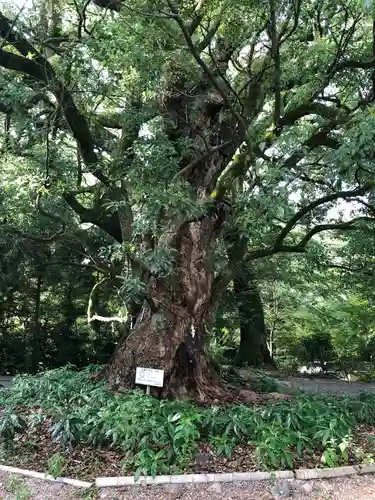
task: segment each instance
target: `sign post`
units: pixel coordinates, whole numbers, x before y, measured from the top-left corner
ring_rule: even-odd
[[[136,372],[135,384],[146,385],[146,394],[150,395],[150,386],[157,387],[163,387],[164,379],[164,370],[153,369],[149,368],[137,367]]]

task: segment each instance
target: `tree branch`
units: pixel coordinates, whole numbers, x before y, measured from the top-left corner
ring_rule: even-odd
[[[224,149],[232,144],[233,140],[228,140],[221,144],[210,149],[201,156],[193,161],[176,173],[172,179],[172,183],[181,177],[184,177],[190,174],[194,169],[197,166],[203,161],[208,159],[215,153]]]
[[[356,222],[365,221],[375,221],[375,219],[368,218],[364,217],[359,217],[345,223],[337,224],[331,223],[333,224],[321,224],[316,226],[309,231],[302,239],[298,244],[299,247],[304,248],[306,247],[307,243],[311,240],[313,236],[321,232],[331,230],[356,230],[360,229],[359,227],[354,225]]]
[[[274,65],[273,71],[274,99],[274,124],[276,132],[277,133],[281,131],[280,116],[281,118],[281,79],[280,56],[280,42],[277,30],[276,13],[276,8],[277,0],[270,0],[270,17],[269,34],[271,41],[271,55]]]
[[[307,243],[318,233],[330,230],[339,230],[343,231],[348,230],[360,230],[360,228],[354,223],[364,221],[375,222],[375,218],[360,217],[344,223],[330,224],[325,224],[317,225],[312,229],[302,238],[298,244],[294,245],[281,245],[277,248],[276,245],[248,252],[244,258],[245,261],[250,261],[281,253],[305,253]]]
[[[65,229],[66,224],[63,218],[58,215],[50,213],[42,207],[41,202],[42,193],[40,190],[37,195],[35,205],[40,214],[58,224],[62,224],[64,231]]]
[[[281,168],[286,169],[290,169],[294,167],[305,157],[305,153],[304,149],[312,150],[320,146],[324,146],[335,150],[340,147],[340,143],[335,139],[329,137],[328,135],[331,130],[328,126],[323,129],[318,131],[311,136],[302,144],[302,148],[294,153],[287,159],[283,163]]]
[[[65,236],[66,233],[65,233],[64,229],[59,230],[59,231],[52,235],[47,237],[39,236],[35,234],[29,233],[25,233],[15,228],[11,227],[6,227],[5,230],[11,233],[16,234],[22,238],[33,241],[48,244],[48,243],[52,243],[56,241]]]
[[[292,125],[299,119],[307,115],[314,114],[318,115],[324,118],[332,120],[336,120],[341,116],[337,109],[331,106],[325,106],[324,104],[316,102],[311,102],[302,104],[296,108],[286,113],[280,120],[280,126],[288,125]]]
[[[126,321],[127,317],[114,316],[112,317],[105,317],[98,315],[94,312],[94,298],[97,293],[100,286],[105,282],[109,280],[109,277],[104,277],[93,286],[90,292],[88,303],[87,314],[87,319],[88,325],[95,320],[103,322],[112,322],[114,321],[122,323]]]
[[[98,158],[94,148],[94,141],[90,129],[86,120],[77,108],[71,95],[67,88],[58,80],[52,67],[48,61],[23,37],[19,33],[15,33],[6,17],[0,13],[0,35],[10,43],[22,56],[15,55],[0,48],[0,66],[29,76],[43,83],[52,90],[56,98],[64,113],[65,118],[71,130],[73,135],[80,147],[83,159],[85,163],[99,180],[105,184],[109,183],[98,165]],[[30,53],[33,57],[31,60]]]
[[[292,2],[293,16],[293,25],[291,29],[287,32],[284,34],[288,26],[288,22],[285,27],[285,28],[282,32],[280,38],[280,43],[283,43],[292,36],[298,27],[299,20],[301,9],[302,0],[296,0]]]
[[[325,268],[334,269],[338,269],[349,272],[349,273],[353,273],[356,275],[360,273],[362,273],[366,276],[368,276],[372,278],[374,274],[372,269],[364,268],[365,267],[360,268],[356,268],[349,266],[331,263],[319,263],[319,266]]]
[[[120,129],[122,128],[123,124],[121,121],[121,115],[120,113],[116,114],[107,115],[103,114],[95,114],[94,117],[97,122],[103,127],[107,128]]]
[[[315,200],[298,211],[288,222],[282,230],[277,238],[275,242],[275,248],[281,247],[285,239],[290,232],[303,217],[316,208],[327,203],[334,201],[338,199],[344,199],[363,195],[374,187],[374,182],[369,182],[360,187],[353,190],[335,192]]]
[[[217,81],[214,74],[201,57],[200,54],[191,37],[186,26],[178,12],[178,10],[173,4],[172,0],[167,0],[168,5],[172,12],[172,16],[176,21],[179,26],[184,37],[187,45],[192,55],[196,61],[208,78],[215,89],[220,95],[222,97],[225,104],[232,114],[237,120],[239,125],[243,128],[243,134],[246,130],[246,126],[242,117],[236,110],[232,105],[228,98],[226,94],[220,86]]]
[[[76,198],[72,193],[65,192],[61,195],[65,201],[80,218],[81,223],[90,223],[97,226],[103,230],[121,244],[122,240],[121,228],[117,212],[109,216],[100,216],[100,213],[96,210],[87,208],[80,204]]]
[[[375,58],[366,61],[350,60],[343,61],[337,65],[337,70],[350,69],[374,69],[375,67]]]
[[[211,42],[214,36],[218,30],[220,26],[221,22],[221,18],[219,13],[217,20],[215,22],[208,30],[202,41],[198,44],[197,49],[200,53],[207,48],[207,47]]]

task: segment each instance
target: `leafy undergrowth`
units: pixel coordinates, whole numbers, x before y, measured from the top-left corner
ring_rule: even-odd
[[[91,367],[79,373],[68,367],[35,376],[19,376],[10,390],[0,392],[0,439],[2,443],[1,459],[9,464],[48,472],[56,476],[67,475],[90,479],[99,475],[178,473],[188,471],[201,472],[261,469],[275,469],[322,466],[334,466],[356,462],[372,462],[375,455],[375,446],[372,437],[375,426],[375,395],[364,393],[352,397],[298,394],[291,400],[256,407],[243,405],[199,407],[190,401],[161,401],[137,391],[114,393],[103,383],[94,382],[89,376],[98,368]]]
[[[286,387],[275,378],[260,370],[248,369],[236,369],[232,367],[228,367],[221,370],[221,377],[233,386],[240,386],[247,385],[252,390],[261,393],[270,393],[285,392]]]

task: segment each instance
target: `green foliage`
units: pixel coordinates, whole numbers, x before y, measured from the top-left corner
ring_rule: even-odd
[[[0,76],[1,111],[9,120],[1,139],[2,171],[0,190],[0,275],[6,277],[0,284],[0,371],[13,373],[59,367],[70,361],[79,367],[107,360],[119,339],[120,328],[99,322],[85,323],[87,299],[91,289],[106,276],[106,285],[99,290],[93,309],[98,316],[125,316],[155,291],[148,280],[158,278],[166,291],[181,289],[176,270],[185,257],[179,247],[191,221],[212,216],[215,202],[230,199],[232,210],[213,238],[207,238],[204,266],[224,274],[231,269],[225,230],[235,228],[247,241],[239,261],[248,261],[259,252],[265,256],[289,249],[309,252],[307,265],[296,254],[287,265],[284,258],[263,260],[269,276],[257,265],[260,292],[265,305],[270,344],[277,359],[290,365],[330,358],[346,371],[353,360],[369,360],[374,349],[371,302],[357,282],[349,291],[351,305],[341,306],[338,293],[327,294],[327,283],[339,289],[338,275],[318,269],[317,263],[346,262],[352,270],[361,259],[371,264],[371,198],[373,194],[375,121],[371,88],[372,27],[373,1],[278,2],[273,22],[272,2],[244,0],[183,3],[177,14],[156,2],[135,0],[130,7],[123,2],[120,15],[98,10],[89,2],[84,9],[74,3],[44,2],[30,3],[19,13],[5,1],[2,10],[13,20],[2,35],[8,55]],[[232,362],[239,339],[238,299],[219,308],[210,350],[219,363]],[[330,241],[321,236],[322,224],[347,221],[353,217],[361,217],[352,225],[367,235],[365,248],[342,256],[350,235]],[[337,200],[359,197],[338,194],[341,189],[354,190],[366,186],[360,201],[368,202],[344,210]],[[68,444],[73,438],[65,422],[55,431]],[[277,59],[263,50],[280,38]],[[57,33],[62,34],[58,47],[47,46]],[[234,294],[230,284],[222,302]],[[33,57],[33,53],[48,57],[48,62]],[[277,302],[270,288],[277,284]],[[271,269],[279,274],[270,284]],[[50,68],[38,78],[40,67]],[[59,94],[61,87],[67,91],[63,100]],[[30,51],[22,48],[23,37]],[[42,201],[35,209],[37,194]],[[230,136],[231,144],[221,149]],[[267,391],[270,381],[262,382]]]
[[[281,384],[279,384],[277,380],[269,376],[265,375],[260,375],[257,379],[249,384],[252,389],[258,392],[264,393],[281,392]]]
[[[315,361],[324,362],[334,362],[337,368],[349,373],[354,373],[359,362],[366,360],[374,351],[375,341],[372,317],[373,313],[372,306],[365,300],[357,296],[343,296],[326,300],[319,299],[311,302],[308,308],[300,308],[289,314],[288,323],[293,335],[288,335],[285,339],[289,344],[288,349],[289,353],[296,355],[301,364],[310,363]]]
[[[47,470],[50,475],[55,478],[60,477],[62,477],[66,464],[66,459],[61,453],[57,452],[50,457],[47,462],[47,466],[48,466]]]
[[[363,424],[375,424],[375,395],[364,393],[358,396],[325,396],[299,394],[291,401],[282,401],[271,406],[251,407],[236,405],[225,408],[214,406],[205,408],[199,407],[188,401],[160,401],[137,391],[114,395],[102,384],[98,384],[89,379],[90,370],[78,372],[65,368],[34,377],[19,377],[13,388],[2,393],[0,402],[9,414],[22,398],[24,406],[40,407],[43,414],[48,414],[51,419],[50,429],[65,447],[68,442],[72,447],[77,443],[88,443],[98,446],[111,446],[121,451],[125,456],[122,465],[125,472],[133,472],[137,478],[141,475],[183,471],[193,462],[200,443],[210,444],[217,454],[231,455],[237,444],[249,444],[254,447],[259,465],[264,468],[293,468],[294,464],[305,456],[317,452],[322,455],[322,464],[329,466],[348,462],[348,451],[351,446],[350,437],[356,426]],[[64,467],[64,461],[59,453],[48,461],[48,470],[54,475],[60,475]],[[8,440],[14,439],[15,431],[11,431],[6,434]],[[20,428],[18,421],[10,429]],[[16,422],[11,417],[7,422]],[[362,457],[367,460],[372,457]]]
[[[118,327],[94,323],[87,325],[87,297],[97,278],[92,274],[92,270],[84,268],[77,273],[77,266],[79,259],[74,252],[60,248],[56,251],[55,258],[62,259],[61,265],[50,265],[48,249],[40,246],[34,247],[30,253],[22,243],[15,245],[11,239],[2,240],[0,234],[0,307],[1,311],[0,326],[0,374],[13,374],[25,372],[34,373],[42,369],[60,367],[70,362],[80,367],[96,362],[104,363],[113,350],[120,333]],[[99,314],[118,313],[120,303],[106,299],[106,307],[96,311]],[[95,305],[109,292],[102,288],[97,298]],[[39,321],[38,325],[33,320],[37,311]],[[39,309],[35,310],[37,297],[39,297]],[[37,276],[40,276],[40,290],[38,286]],[[72,265],[76,269],[70,268],[67,264]]]
[[[79,439],[80,429],[82,428],[83,422],[81,419],[71,415],[62,415],[57,418],[55,423],[51,425],[50,429],[51,435],[52,440],[59,443],[62,447],[71,450],[73,443]]]
[[[0,443],[5,445],[6,448],[11,447],[13,442],[16,435],[25,431],[27,425],[24,419],[20,416],[19,412],[11,410],[6,409],[1,411],[0,416]]]
[[[17,476],[12,474],[7,482],[6,489],[12,493],[15,497],[15,500],[29,500],[31,496],[31,492],[30,489],[24,481],[24,480]]]

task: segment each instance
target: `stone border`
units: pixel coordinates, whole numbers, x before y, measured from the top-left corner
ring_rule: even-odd
[[[74,479],[59,477],[55,478],[52,476],[45,473],[41,473],[29,470],[16,468],[10,466],[0,465],[0,471],[12,473],[41,480],[46,480],[57,483],[62,483],[77,487],[78,488],[89,488],[94,485],[93,481],[92,483]]]
[[[154,478],[142,476],[136,483],[133,476],[115,477],[97,477],[94,482],[87,482],[79,480],[61,477],[55,478],[50,475],[33,471],[2,465],[0,465],[0,471],[8,472],[25,476],[41,480],[47,480],[53,482],[66,484],[80,488],[89,488],[93,486],[98,488],[130,486],[138,484],[142,486],[151,485],[159,485],[176,484],[180,485],[189,484],[202,484],[228,482],[235,482],[239,481],[246,482],[281,479],[298,480],[306,480],[341,477],[355,475],[359,475],[375,473],[375,464],[368,465],[346,466],[334,468],[318,469],[308,469],[286,470],[267,472],[257,471],[253,472],[193,474],[179,475],[161,475]]]
[[[228,473],[187,474],[185,475],[156,476],[155,478],[142,476],[136,483],[133,476],[119,477],[105,477],[97,478],[95,482],[96,487],[100,488],[107,487],[128,486],[137,484],[144,485],[173,484],[201,484],[242,481],[246,482],[267,480],[272,478],[283,479],[294,479],[295,475],[293,471],[277,471],[269,473],[267,472],[255,471],[257,472]]]

